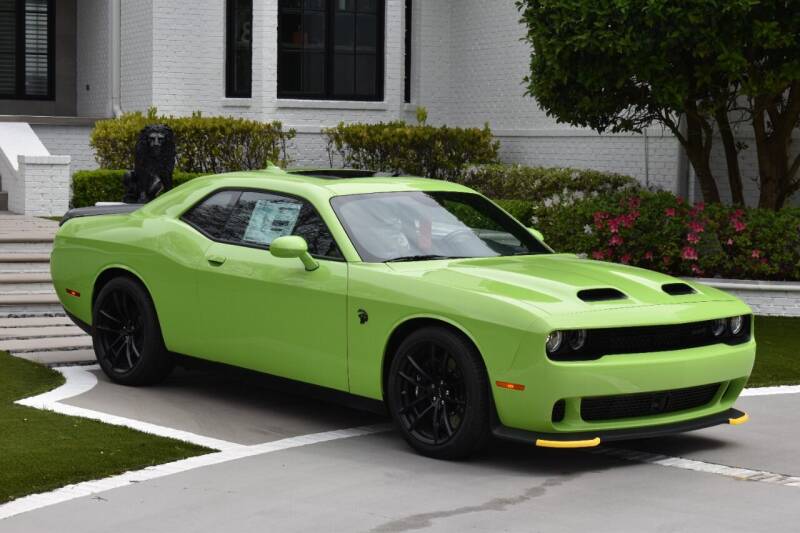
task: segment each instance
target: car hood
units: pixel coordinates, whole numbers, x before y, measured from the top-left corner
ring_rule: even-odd
[[[684,304],[714,301],[735,301],[735,297],[714,288],[651,271],[619,264],[583,259],[571,254],[545,254],[541,255],[429,261],[406,263],[389,263],[389,267],[397,273],[419,277],[425,282],[510,299],[533,306],[550,314],[574,313],[657,305]],[[671,295],[662,286],[673,283],[687,284],[694,291],[690,294]],[[602,298],[603,294],[581,292],[593,289],[615,289],[623,294],[623,298]]]

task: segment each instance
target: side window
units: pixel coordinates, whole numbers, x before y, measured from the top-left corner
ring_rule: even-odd
[[[238,191],[229,190],[222,191],[209,197],[183,215],[182,219],[186,222],[200,230],[215,239],[221,239],[223,231],[230,216],[236,200],[241,193]]]
[[[253,246],[268,246],[276,238],[288,235],[297,235],[303,237],[308,243],[309,251],[312,255],[334,259],[341,259],[342,255],[327,227],[315,208],[307,202],[297,199],[274,194],[246,191],[241,194],[221,233],[220,239],[229,242]]]

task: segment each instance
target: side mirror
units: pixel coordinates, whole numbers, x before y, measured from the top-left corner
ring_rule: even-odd
[[[539,230],[532,228],[528,228],[528,231],[536,238],[542,242],[546,242],[543,235]]]
[[[306,242],[302,237],[296,236],[285,236],[275,239],[270,245],[269,251],[274,257],[283,258],[299,258],[307,271],[313,271],[319,268],[319,264],[311,256],[308,251],[308,247]]]

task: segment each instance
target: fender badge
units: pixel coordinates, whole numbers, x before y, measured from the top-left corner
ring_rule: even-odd
[[[369,318],[368,313],[363,309],[359,309],[357,313],[358,313],[359,320],[362,325],[368,322]]]

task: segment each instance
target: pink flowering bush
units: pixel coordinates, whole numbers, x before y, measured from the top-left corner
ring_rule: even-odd
[[[593,259],[629,264],[680,276],[721,277],[741,279],[800,280],[800,208],[788,208],[778,211],[703,204],[689,205],[669,192],[630,191],[625,193],[586,198],[567,206],[531,207],[524,222],[534,226],[543,232],[549,244],[558,251],[582,253]],[[518,205],[514,205],[516,211],[522,212]]]

